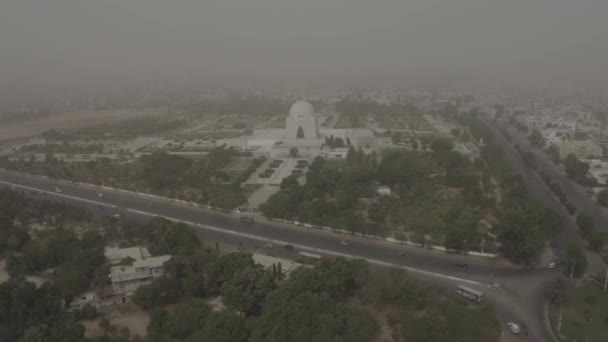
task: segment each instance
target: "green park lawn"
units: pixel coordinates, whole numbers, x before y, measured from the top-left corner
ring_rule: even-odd
[[[550,310],[550,318],[556,334],[561,341],[578,341],[599,342],[608,340],[608,293],[604,292],[600,285],[588,280],[585,284],[579,287],[575,287],[570,290],[568,302],[562,306],[561,310],[562,314],[562,322],[561,331],[557,334],[557,324],[560,308],[552,304]]]
[[[253,158],[233,158],[229,165],[222,170],[224,172],[229,176],[229,183],[240,177],[243,172],[246,171],[253,161]]]

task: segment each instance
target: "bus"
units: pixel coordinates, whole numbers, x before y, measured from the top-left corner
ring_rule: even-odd
[[[322,259],[322,256],[317,254],[310,253],[301,251],[299,254],[300,258],[297,260],[304,264],[314,264],[318,262],[318,261]]]
[[[457,293],[468,299],[477,303],[478,303],[482,302],[483,298],[483,293],[474,289],[468,287],[463,285],[459,285],[457,288]]]

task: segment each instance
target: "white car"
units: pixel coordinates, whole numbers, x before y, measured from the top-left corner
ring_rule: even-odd
[[[514,334],[519,334],[520,332],[520,327],[515,323],[511,322],[510,321],[507,325],[510,331]]]
[[[340,243],[340,245],[347,246],[349,245],[347,241],[342,240],[338,243]]]
[[[556,267],[556,263],[554,262],[550,262],[547,267],[550,269],[554,269]]]
[[[272,243],[267,243],[263,246],[266,248],[273,248],[273,247]]]
[[[104,194],[102,193],[98,193],[98,197],[101,198],[105,197],[104,196]]]
[[[120,219],[121,215],[120,214],[116,214],[115,213],[114,218],[119,219]]]
[[[56,187],[55,190],[57,193],[61,193],[62,191],[60,188]]]

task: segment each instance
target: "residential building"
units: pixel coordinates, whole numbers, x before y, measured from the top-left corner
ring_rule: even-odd
[[[112,284],[112,288],[115,295],[131,295],[139,286],[151,283],[153,279],[157,278],[163,275],[163,264],[172,257],[169,255],[156,256],[152,257],[146,247],[135,246],[137,247],[120,248],[116,247],[106,247],[104,251],[106,257],[112,266],[110,270],[110,277]],[[132,259],[131,265],[118,265],[124,260],[128,258]]]
[[[172,257],[169,255],[165,255],[161,256],[151,257],[133,262],[131,266],[115,266],[111,268],[110,275],[113,290],[115,295],[130,295],[139,287],[150,283],[155,279],[160,277],[164,274],[163,265]]]

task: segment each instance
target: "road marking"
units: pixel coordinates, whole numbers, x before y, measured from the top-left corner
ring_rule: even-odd
[[[375,259],[365,258],[350,254],[323,249],[297,244],[275,239],[270,239],[250,234],[238,232],[217,227],[157,214],[130,208],[122,208],[125,210],[133,213],[151,217],[163,217],[169,220],[186,224],[201,228],[218,232],[225,233],[240,237],[283,245],[290,244],[300,249],[311,251],[323,254],[338,256],[355,259],[363,259],[370,263],[382,266],[401,268],[413,272],[429,276],[451,280],[489,288],[493,288],[489,284],[467,279],[448,275],[424,270],[416,268],[387,262]],[[8,182],[0,180],[1,183],[34,191],[40,191],[51,195],[111,208],[117,208],[117,206],[102,202],[64,194],[51,191],[43,190],[23,185]]]

